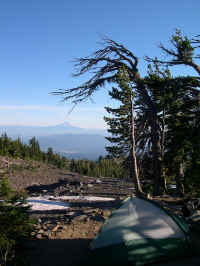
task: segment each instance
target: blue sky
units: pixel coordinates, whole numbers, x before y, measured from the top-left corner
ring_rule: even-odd
[[[94,102],[88,102],[80,105],[71,113],[72,104],[59,102],[62,98],[48,94],[57,89],[68,88],[78,85],[84,79],[72,78],[73,66],[72,60],[76,57],[87,56],[100,47],[98,43],[103,35],[122,43],[140,58],[140,69],[143,74],[145,73],[144,55],[155,56],[160,54],[158,47],[161,40],[167,46],[170,35],[174,32],[175,28],[179,28],[189,36],[199,34],[199,26],[200,0],[174,0],[165,1],[157,0],[117,0],[103,0],[99,1],[91,0],[17,0],[1,0],[0,5],[0,86],[1,95],[0,100],[0,124],[43,125],[55,125],[66,121],[76,126],[88,128],[105,128],[103,118],[105,114],[104,107],[113,103],[107,94],[106,89],[98,92],[93,98]]]

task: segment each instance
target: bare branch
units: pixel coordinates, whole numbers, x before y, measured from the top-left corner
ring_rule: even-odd
[[[136,56],[122,45],[108,38],[104,38],[104,48],[100,49],[95,52],[90,56],[86,57],[78,58],[74,60],[75,72],[72,76],[77,77],[82,76],[87,73],[91,73],[91,78],[84,83],[77,87],[68,89],[62,89],[51,93],[54,95],[59,95],[63,96],[63,101],[67,101],[70,100],[74,103],[78,103],[86,100],[97,90],[102,87],[107,83],[116,82],[116,76],[119,69],[123,68],[127,69],[132,81],[136,78],[138,72],[137,68],[138,60]]]

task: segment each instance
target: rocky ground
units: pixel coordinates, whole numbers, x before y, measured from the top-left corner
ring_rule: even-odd
[[[36,222],[32,235],[32,239],[25,244],[30,258],[30,266],[68,266],[87,265],[89,253],[89,245],[91,241],[96,235],[102,225],[114,208],[116,208],[124,198],[134,192],[133,184],[124,180],[120,181],[112,178],[95,178],[84,176],[64,170],[58,169],[54,167],[36,162],[28,161],[26,162],[19,159],[12,160],[4,157],[0,157],[0,174],[6,174],[10,180],[14,188],[18,190],[26,190],[30,196],[49,196],[53,197],[64,196],[80,196],[88,195],[92,196],[111,197],[115,199],[112,201],[100,201],[98,202],[84,201],[80,198],[77,200],[67,200],[70,204],[70,208],[66,210],[40,211],[35,211],[31,212],[31,216]],[[163,198],[155,198],[156,201],[176,213],[180,213],[182,203],[180,199],[172,197],[167,197]],[[196,266],[200,266],[200,258],[196,257],[157,265],[181,266],[191,265]],[[197,230],[192,234],[193,240],[196,244],[196,248],[200,246],[200,232]],[[200,252],[199,248],[196,250]]]
[[[28,194],[33,196],[42,195],[46,195],[46,194],[55,196],[72,195],[86,195],[115,196],[113,197],[121,196],[125,197],[131,193],[133,189],[133,183],[129,182],[125,180],[120,180],[113,178],[101,178],[101,177],[97,179],[92,177],[84,176],[71,172],[67,170],[59,169],[51,165],[48,165],[40,162],[32,161],[25,161],[21,159],[15,159],[7,157],[0,156],[0,176],[4,175],[8,177],[11,183],[12,187],[16,190],[26,190]]]
[[[128,195],[125,184],[119,183],[112,179],[96,179],[71,173],[70,173],[56,183],[50,185],[32,186],[28,188],[29,192],[32,196],[45,195],[61,196],[74,195],[87,195],[109,197],[114,197],[114,201],[103,201],[93,202],[81,200],[68,200],[71,207],[66,211],[40,211],[32,212],[31,216],[38,221],[32,234],[34,241],[32,241],[33,249],[31,257],[31,266],[58,265],[58,266],[67,265],[77,265],[87,263],[89,252],[89,244],[96,235],[102,225],[110,214],[112,210],[118,206],[120,201]],[[130,189],[133,184],[129,184]]]

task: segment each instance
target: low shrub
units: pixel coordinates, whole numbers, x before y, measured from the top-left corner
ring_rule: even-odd
[[[0,200],[1,198],[0,207],[0,266],[20,266],[25,265],[25,257],[20,255],[22,251],[24,240],[28,239],[32,231],[33,221],[29,217],[28,210],[30,209],[26,205],[26,195],[23,193],[14,192],[11,188],[7,179],[5,177],[0,180]]]

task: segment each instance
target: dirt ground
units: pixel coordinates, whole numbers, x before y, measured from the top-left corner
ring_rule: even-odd
[[[89,252],[88,247],[91,239],[57,239],[53,240],[40,240],[37,244],[37,249],[39,250],[36,254],[36,251],[33,260],[32,258],[31,266],[37,266],[35,265],[42,266],[78,266],[82,265],[86,266],[88,262]],[[200,266],[200,257],[196,257],[194,258],[188,258],[173,260],[175,261],[157,263],[152,265],[163,266]]]
[[[98,231],[102,224],[103,223],[97,222],[90,222],[92,221],[84,223],[76,222],[64,227],[66,228],[61,232],[56,234],[52,239],[44,240],[38,240],[32,241],[33,247],[33,251],[31,255],[31,266],[70,266],[87,265],[87,261],[89,256],[89,245],[91,241],[94,237]]]

